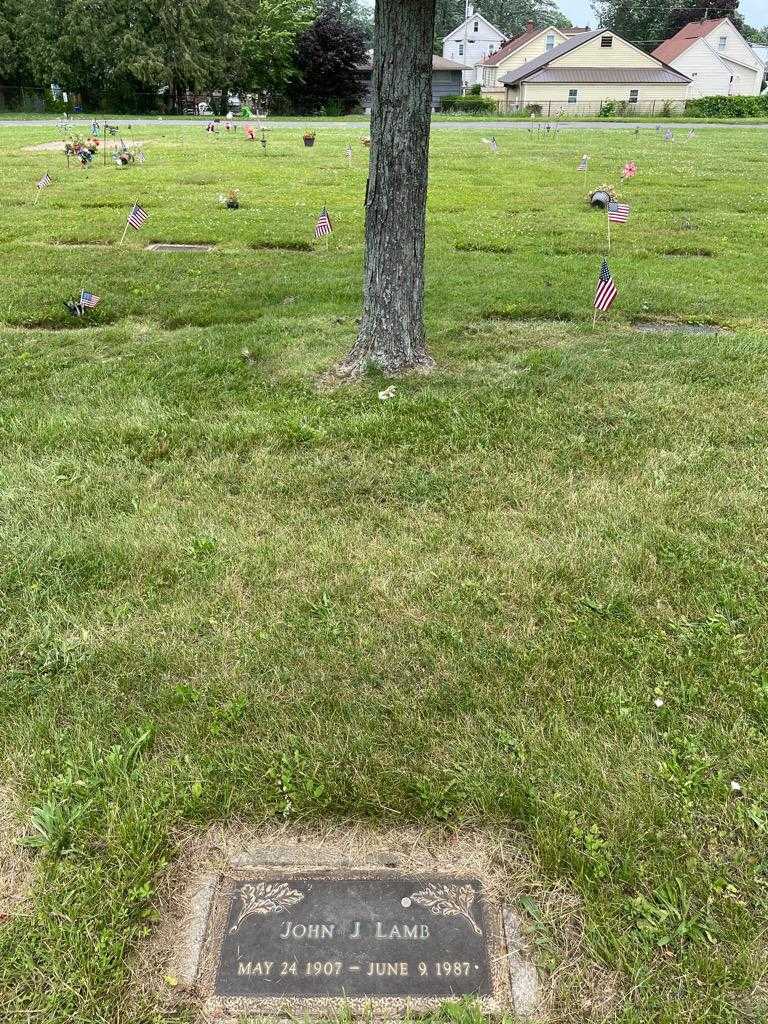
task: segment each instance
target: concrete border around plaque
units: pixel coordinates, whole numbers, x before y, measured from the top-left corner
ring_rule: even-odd
[[[497,1014],[513,1012],[521,1019],[533,1017],[540,1005],[538,972],[527,958],[518,916],[494,894],[494,883],[463,865],[452,871],[447,864],[416,870],[396,853],[363,857],[358,867],[353,857],[323,865],[322,851],[298,847],[260,848],[232,858],[226,867],[201,879],[185,913],[186,940],[177,960],[178,982],[202,999],[204,1012],[223,1020],[249,1015],[273,1018],[299,1014],[313,1019],[342,1012],[379,1019],[433,1011],[445,1002],[465,996],[475,999],[486,1013]]]

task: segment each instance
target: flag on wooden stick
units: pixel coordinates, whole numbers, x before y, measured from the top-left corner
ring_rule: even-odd
[[[136,202],[129,213],[119,245],[124,243],[129,227],[137,231],[145,224],[148,219],[148,213]]]
[[[80,305],[85,309],[94,309],[101,301],[100,297],[86,290],[81,290]]]
[[[147,212],[137,203],[135,203],[127,218],[127,226],[129,226],[135,230],[139,230],[146,222],[148,218]]]
[[[608,220],[613,223],[627,223],[630,213],[630,206],[626,204],[622,204],[617,202],[609,202],[607,208]]]
[[[333,232],[333,228],[328,213],[327,208],[323,208],[315,228],[315,237],[318,238],[330,236]]]
[[[585,153],[582,157],[578,166],[577,170],[585,173],[588,169],[588,165],[589,157]]]
[[[595,318],[598,311],[604,311],[610,308],[618,293],[618,291],[610,272],[607,260],[602,258],[594,304]]]
[[[42,178],[36,182],[36,186],[38,190],[42,190],[50,185],[52,180],[49,174],[46,172]]]

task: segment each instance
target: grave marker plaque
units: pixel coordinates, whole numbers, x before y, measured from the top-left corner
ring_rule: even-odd
[[[215,946],[214,994],[223,1000],[283,999],[287,1001],[349,999],[441,1000],[463,996],[492,997],[490,918],[479,879],[456,875],[411,876],[388,873],[379,875],[347,873],[342,877],[325,874],[268,874],[224,881]]]

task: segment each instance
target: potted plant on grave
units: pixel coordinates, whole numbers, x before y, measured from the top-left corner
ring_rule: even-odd
[[[304,147],[313,147],[315,143],[316,133],[312,131],[305,131],[303,137]]]
[[[618,196],[614,188],[609,185],[601,185],[588,193],[587,199],[591,206],[606,210],[607,204],[618,201]]]

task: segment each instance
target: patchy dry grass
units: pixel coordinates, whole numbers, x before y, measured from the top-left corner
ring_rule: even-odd
[[[768,335],[765,301],[766,198],[754,182],[764,137],[748,130],[704,132],[667,146],[651,131],[502,136],[499,158],[487,154],[476,132],[435,134],[430,204],[429,331],[438,371],[398,382],[393,400],[379,402],[380,378],[320,391],[314,382],[353,342],[359,308],[365,157],[353,130],[319,132],[316,149],[304,151],[300,132],[271,132],[267,157],[240,139],[162,126],[149,128],[146,166],[66,171],[63,157],[22,147],[51,140],[44,128],[2,130],[0,412],[3,531],[0,762],[14,780],[25,821],[39,824],[33,911],[0,926],[0,988],[8,1018],[71,1024],[156,1024],[165,1010],[129,1001],[131,956],[155,927],[159,893],[180,837],[224,819],[314,825],[339,819],[383,825],[516,831],[525,857],[510,870],[538,959],[553,981],[552,1019],[640,1024],[727,1024],[759,1017],[766,976],[768,723],[767,641]],[[590,311],[605,223],[585,203],[577,162],[588,151],[596,185],[634,157],[641,172],[621,193],[634,207],[629,225],[615,231],[611,262],[621,297],[593,332]],[[727,336],[640,335],[631,323],[651,319],[727,326]],[[51,244],[118,240],[128,206],[139,197],[151,212],[150,225],[123,247]],[[60,301],[86,286],[104,298],[83,329],[74,329]],[[142,248],[151,239],[218,242],[213,253],[152,255]],[[302,250],[326,201],[337,226],[331,246]],[[216,195],[239,186],[242,209],[222,210]],[[48,169],[55,181],[34,206],[34,180]],[[348,140],[357,148],[351,172],[343,154]],[[713,256],[670,259],[673,248]]]

